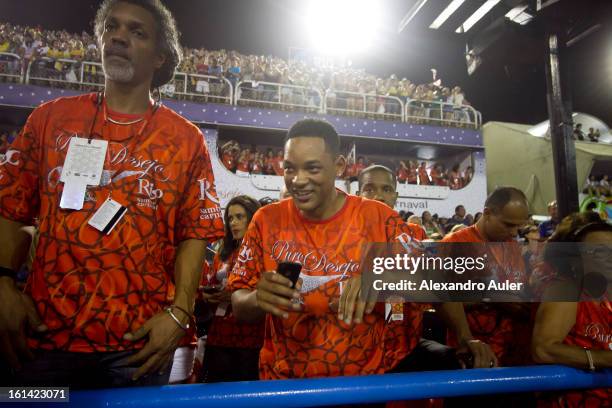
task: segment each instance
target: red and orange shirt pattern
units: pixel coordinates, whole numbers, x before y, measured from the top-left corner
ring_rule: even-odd
[[[596,302],[578,302],[577,307],[576,323],[564,340],[565,344],[596,350],[612,350],[612,303],[608,300]],[[538,401],[538,407],[569,407],[573,408],[584,407],[590,408],[609,407],[612,400],[612,387],[562,393],[544,393]]]
[[[411,232],[398,214],[381,203],[347,194],[343,208],[330,219],[318,222],[304,219],[291,198],[264,207],[255,214],[242,243],[236,264],[229,279],[229,285],[232,290],[255,288],[263,272],[276,270],[278,262],[288,261],[302,264],[301,278],[304,282],[301,291],[303,312],[291,312],[286,320],[267,315],[263,347],[260,356],[260,379],[272,379],[374,374],[383,373],[391,369],[414,348],[421,335],[422,323],[421,306],[415,305],[407,311],[411,319],[386,322],[384,303],[378,303],[372,314],[365,316],[362,323],[350,326],[338,320],[337,314],[330,306],[339,299],[343,285],[351,278],[361,273],[360,262],[367,244],[409,241]]]
[[[466,312],[467,320],[474,337],[488,343],[500,361],[500,365],[509,366],[520,365],[529,363],[528,354],[523,350],[529,350],[531,338],[532,325],[529,319],[522,321],[505,312],[494,304],[481,305],[476,303]],[[526,269],[519,245],[513,241],[504,243],[495,243],[488,248],[486,254],[489,259],[495,259],[494,265],[498,269],[487,271],[500,282],[507,280],[513,283],[527,283]],[[486,243],[475,225],[473,225],[445,237],[441,242],[446,243]],[[449,345],[456,345],[456,341],[452,333],[449,333]]]
[[[116,125],[106,120],[107,112],[104,105],[97,109],[96,94],[51,100],[34,110],[21,133],[10,147],[10,160],[0,166],[0,216],[28,224],[38,217],[40,225],[40,238],[26,290],[31,295],[44,322],[50,329],[45,336],[29,340],[32,347],[78,352],[117,351],[136,347],[122,340],[123,334],[134,330],[172,301],[174,294],[173,276],[176,248],[181,241],[189,239],[215,240],[223,235],[223,223],[207,148],[200,130],[164,105],[154,111],[150,109],[143,121],[130,125]],[[62,210],[59,204],[64,186],[60,178],[70,139],[75,136],[87,137],[96,115],[92,136],[109,142],[100,185],[87,187],[82,211]],[[108,197],[127,207],[127,212],[111,233],[106,235],[87,224],[88,220]]]

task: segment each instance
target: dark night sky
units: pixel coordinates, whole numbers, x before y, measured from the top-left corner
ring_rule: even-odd
[[[431,81],[430,68],[436,68],[446,85],[460,85],[473,105],[482,112],[484,121],[498,120],[525,123],[536,123],[546,119],[545,79],[543,63],[512,65],[504,69],[503,64],[494,63],[484,66],[472,77],[467,75],[463,54],[465,41],[457,36],[410,28],[398,35],[396,30],[400,19],[408,10],[415,0],[376,0],[383,5],[383,28],[376,38],[375,47],[366,55],[352,57],[353,65],[380,75],[396,74],[419,83]],[[165,0],[175,16],[183,36],[183,44],[192,47],[235,49],[244,53],[271,54],[287,58],[288,46],[307,46],[300,17],[303,0]],[[592,114],[612,125],[612,29],[609,17],[599,30],[570,49],[568,56],[570,69],[574,110]],[[0,0],[0,19],[14,23],[36,25],[51,29],[65,29],[76,33],[84,29],[89,31],[99,0]],[[600,0],[579,0],[584,7]]]

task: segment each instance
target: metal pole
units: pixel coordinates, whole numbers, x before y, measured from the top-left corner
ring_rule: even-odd
[[[556,196],[558,207],[559,216],[563,217],[579,210],[575,144],[572,137],[571,105],[568,92],[562,92],[562,82],[560,66],[561,62],[561,53],[563,45],[559,42],[557,34],[549,34],[547,38],[548,55],[546,61],[547,102],[549,117],[549,125],[553,155],[553,162],[555,173]],[[566,98],[564,107],[564,93]]]

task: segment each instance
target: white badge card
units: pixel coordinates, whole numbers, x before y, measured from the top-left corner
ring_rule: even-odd
[[[87,185],[91,185],[95,186],[99,185],[102,173],[108,145],[108,141],[94,139],[90,140],[85,138],[73,137],[71,139],[60,179],[65,184],[60,203],[61,208],[78,210],[82,209]]]
[[[224,317],[227,313],[228,308],[230,304],[227,302],[223,302],[218,305],[216,310],[215,312],[215,316],[217,316]]]
[[[110,198],[108,198],[94,214],[88,222],[88,224],[100,231],[108,235],[126,213],[127,208]]]
[[[67,209],[78,210],[82,209],[86,192],[87,184],[79,179],[74,179],[69,182],[65,182],[60,202],[60,208]]]

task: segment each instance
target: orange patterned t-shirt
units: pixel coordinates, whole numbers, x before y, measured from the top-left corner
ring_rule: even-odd
[[[366,244],[377,242],[394,242],[410,240],[410,231],[398,214],[382,203],[347,194],[343,208],[329,220],[315,221],[304,219],[291,198],[264,207],[255,214],[244,237],[237,261],[229,280],[230,289],[254,289],[263,272],[276,270],[278,261],[301,262],[303,312],[289,312],[289,318],[285,320],[267,315],[263,346],[260,356],[260,379],[270,379],[379,374],[390,370],[414,348],[421,334],[422,315],[420,306],[407,304],[404,320],[385,322],[384,303],[378,303],[372,314],[365,316],[363,323],[350,326],[339,320],[329,305],[339,299],[342,285],[361,272],[360,263]]]
[[[0,216],[30,225],[35,217],[40,222],[40,237],[26,290],[32,297],[43,322],[50,328],[44,336],[29,339],[31,347],[77,352],[120,351],[140,346],[122,340],[123,334],[134,330],[172,301],[174,294],[173,276],[176,248],[181,241],[188,239],[215,240],[223,235],[223,225],[207,148],[199,129],[168,108],[150,109],[142,121],[131,125],[117,125],[105,119],[109,114],[103,103],[98,110],[95,93],[49,101],[33,111],[21,133],[10,147],[11,159],[0,166]],[[109,142],[100,185],[87,187],[83,208],[78,211],[61,209],[59,204],[64,186],[60,178],[70,139],[74,136],[87,137],[97,115],[92,135]],[[128,208],[126,213],[108,236],[88,225],[89,220],[108,196]]]
[[[524,365],[530,363],[529,353],[524,352],[530,348],[532,332],[532,322],[527,319],[527,321],[521,321],[498,306],[494,303],[487,304],[474,304],[466,314],[468,323],[474,337],[489,344],[503,366],[509,366]],[[487,249],[487,256],[493,257],[502,268],[495,271],[488,271],[500,281],[508,280],[515,283],[527,283],[526,271],[520,247],[515,241],[502,243],[493,243]],[[444,237],[441,243],[483,243],[481,248],[475,247],[475,251],[485,250],[485,240],[478,231],[476,224]],[[454,334],[450,333],[449,338],[449,345],[456,345]]]

